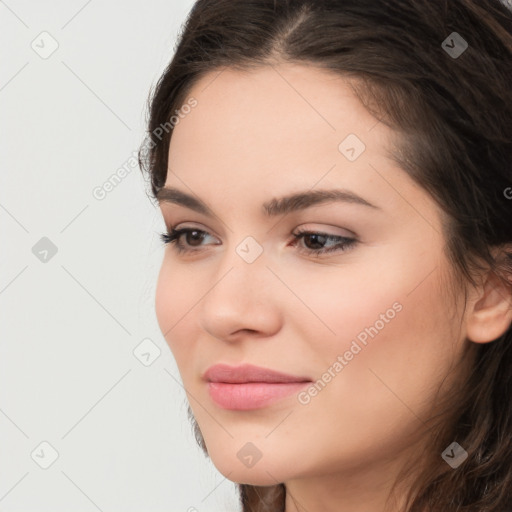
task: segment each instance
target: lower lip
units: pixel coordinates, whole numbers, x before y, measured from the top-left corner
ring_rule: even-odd
[[[276,401],[299,391],[305,387],[310,385],[312,382],[268,383],[258,382],[237,384],[217,382],[209,382],[208,387],[209,393],[214,402],[221,407],[225,409],[236,410],[249,410],[262,408]]]

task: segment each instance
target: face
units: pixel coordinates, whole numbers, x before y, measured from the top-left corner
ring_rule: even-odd
[[[192,230],[166,246],[156,290],[156,313],[160,327],[175,358],[193,412],[213,462],[220,472],[235,482],[268,485],[323,474],[346,472],[396,459],[425,434],[424,421],[431,417],[440,384],[467,348],[447,291],[450,272],[444,250],[439,207],[388,157],[395,133],[364,110],[345,80],[324,70],[287,64],[244,72],[227,69],[204,76],[189,93],[198,103],[176,125],[171,141],[166,185],[202,201],[210,211],[200,211],[173,200],[159,202],[166,227]],[[210,366],[220,363],[236,366],[246,363],[309,379],[310,383],[253,386],[217,384],[215,400],[203,375]],[[279,200],[295,194],[342,190],[346,195],[324,202],[293,201],[293,209],[281,210]],[[258,402],[258,391],[272,393],[272,400]],[[240,398],[236,401],[227,391],[228,387]]]

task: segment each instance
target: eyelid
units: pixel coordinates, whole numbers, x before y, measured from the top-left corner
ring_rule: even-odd
[[[322,232],[329,235],[336,236],[340,236],[349,238],[359,238],[355,232],[345,227],[336,226],[334,225],[319,221],[309,221],[311,222],[304,223],[294,228],[294,230],[307,231]],[[202,230],[207,232],[208,234],[219,238],[215,231],[196,221],[184,221],[179,223],[165,223],[166,227],[169,232],[173,229],[186,229],[186,228]],[[338,230],[333,232],[332,231],[326,232],[326,230]],[[343,233],[339,233],[339,229],[345,232]],[[314,225],[321,225],[319,227]]]
[[[215,231],[203,225],[199,222],[189,221],[184,221],[184,222],[165,224],[169,232],[174,229],[174,230],[189,229],[196,229],[200,231],[205,231],[210,235],[219,238],[215,233]]]
[[[320,222],[311,222],[304,224],[302,224],[296,228],[297,230],[304,231],[322,232],[329,235],[336,236],[340,236],[350,238],[358,238],[358,235],[353,231],[344,227],[335,226],[331,224],[327,224]],[[343,231],[343,233],[339,233],[339,229]],[[317,227],[320,223],[321,227]],[[315,224],[312,227],[311,224]]]
[[[303,240],[305,236],[321,236],[331,241],[336,241],[335,245],[330,247],[317,249],[311,249],[299,247],[298,252],[309,257],[320,258],[331,255],[344,254],[348,252],[359,245],[360,241],[355,237],[348,237],[326,233],[316,230],[306,230],[304,229],[292,234],[293,238],[292,243],[287,245],[294,247],[298,247],[299,242]],[[201,232],[202,235],[211,236],[207,231],[189,227],[180,227],[182,228],[172,229],[170,233],[161,233],[161,239],[166,244],[171,244],[174,251],[178,254],[189,256],[202,253],[202,248],[191,249],[184,247],[179,241],[181,236],[193,232]]]
[[[319,234],[327,237],[331,239],[341,239],[352,240],[358,243],[362,242],[359,236],[351,230],[337,226],[327,225],[329,229],[323,229],[323,227],[317,227],[305,225],[301,225],[289,232],[288,236],[291,235],[296,238],[298,236],[312,234]],[[208,228],[200,225],[200,223],[190,221],[185,221],[184,223],[179,223],[168,225],[166,222],[167,233],[183,231],[191,231],[196,230],[203,233],[207,236],[220,240],[220,238]],[[342,230],[346,233],[341,233],[332,230]],[[217,243],[211,245],[222,245],[221,241]],[[194,225],[188,225],[188,222],[190,222]]]

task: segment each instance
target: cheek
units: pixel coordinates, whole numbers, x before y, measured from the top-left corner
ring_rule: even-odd
[[[458,320],[449,307],[446,294],[441,291],[448,286],[446,274],[441,271],[447,264],[435,247],[440,246],[437,240],[433,240],[428,251],[414,246],[406,239],[404,243],[373,252],[370,257],[363,256],[345,267],[335,267],[317,273],[314,280],[304,280],[296,291],[299,296],[306,297],[308,306],[324,324],[323,330],[326,334],[318,348],[332,359],[332,354],[342,354],[353,346],[354,339],[361,348],[357,358],[363,362],[367,358],[374,357],[383,365],[386,361],[398,368],[398,374],[411,369],[409,365],[411,357],[421,358],[417,364],[436,362],[443,357],[436,351],[443,347],[445,356],[455,345],[452,328]]]
[[[370,460],[379,453],[388,454],[405,448],[424,434],[427,429],[424,422],[433,416],[433,409],[437,403],[436,393],[454,359],[456,342],[450,335],[451,319],[438,293],[434,278],[411,293],[412,288],[398,280],[386,287],[376,286],[360,292],[356,289],[346,291],[336,304],[318,300],[316,305],[323,308],[323,318],[337,334],[323,337],[316,336],[309,359],[316,372],[314,390],[309,398],[303,396],[299,410],[313,435],[303,442],[317,447],[318,460],[335,465],[341,456],[348,460]],[[389,321],[381,320],[381,313]],[[366,344],[358,340],[365,338]]]
[[[403,276],[382,276],[381,281],[368,282],[366,289],[349,287],[350,280],[344,280],[347,287],[334,305],[325,298],[317,300],[317,306],[323,313],[323,318],[337,334],[320,341],[317,346],[322,355],[320,369],[316,377],[324,381],[329,380],[328,369],[336,375],[325,387],[325,391],[319,386],[318,406],[325,411],[327,402],[332,403],[340,415],[342,410],[351,412],[344,420],[349,431],[355,434],[362,428],[369,428],[368,435],[375,426],[375,419],[398,428],[400,424],[415,427],[421,426],[415,415],[422,417],[430,414],[429,408],[434,405],[434,394],[458,354],[461,345],[453,334],[453,323],[458,319],[451,317],[444,298],[439,294],[437,270],[420,286],[414,289],[414,281],[403,281]]]
[[[165,257],[158,276],[155,297],[155,312],[160,329],[176,360],[180,368],[183,359],[181,356],[186,342],[187,350],[191,350],[195,340],[185,332],[194,313],[193,306],[198,301],[197,292],[193,285],[195,279],[184,269],[165,261]]]
[[[368,329],[375,334],[375,328],[380,334],[390,329],[389,325],[397,321],[408,298],[404,292],[408,287],[404,285],[402,274],[395,279],[390,273],[375,272],[364,265],[355,263],[351,265],[317,269],[309,272],[308,278],[302,278],[307,272],[299,272],[295,269],[280,272],[293,294],[289,294],[288,303],[281,304],[282,312],[288,316],[290,323],[295,326],[300,325],[301,335],[300,339],[314,345],[315,351],[320,354],[342,353],[349,349],[351,340],[358,337],[361,342],[371,339]],[[302,305],[297,298],[301,299]]]
[[[403,407],[398,396],[417,402],[428,398],[444,376],[453,360],[460,355],[461,345],[454,328],[457,320],[447,302],[447,296],[440,291],[449,284],[442,284],[441,264],[436,253],[414,255],[410,249],[388,259],[384,269],[358,263],[346,268],[338,267],[316,275],[314,280],[297,283],[294,289],[298,296],[307,298],[307,305],[314,316],[304,308],[297,308],[293,322],[301,324],[300,330],[311,344],[304,352],[312,354],[311,362],[318,379],[329,380],[328,370],[337,375],[328,386],[333,393],[345,396],[355,405],[362,404],[370,405],[378,400],[393,400],[399,409]]]

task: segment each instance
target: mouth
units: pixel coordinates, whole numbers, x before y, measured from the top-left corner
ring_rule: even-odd
[[[267,368],[246,364],[238,366],[231,366],[224,364],[217,364],[212,366],[204,373],[203,378],[208,382],[219,382],[235,384],[252,383],[258,382],[261,383],[294,383],[313,382],[309,377],[299,376],[288,374]]]
[[[232,410],[250,410],[262,408],[291,395],[311,384],[312,380],[307,377],[297,376],[247,364],[235,367],[219,364],[209,368],[203,376],[207,383],[210,396],[215,403],[222,408]]]

